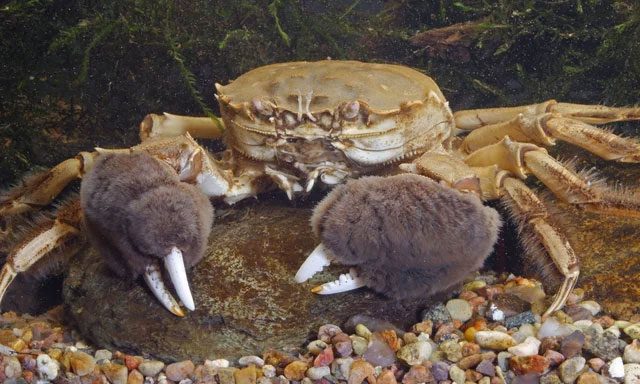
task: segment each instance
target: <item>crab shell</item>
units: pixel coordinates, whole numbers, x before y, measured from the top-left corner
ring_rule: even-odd
[[[301,176],[308,177],[319,169],[327,169],[320,176],[329,175],[329,171],[340,171],[339,180],[323,179],[324,183],[335,184],[345,177],[353,177],[399,160],[429,151],[437,151],[445,140],[451,136],[454,128],[453,116],[442,93],[431,78],[413,69],[397,65],[325,60],[316,62],[294,62],[269,65],[247,72],[226,86],[216,85],[223,118],[227,127],[226,142],[229,147],[251,159],[293,169]]]

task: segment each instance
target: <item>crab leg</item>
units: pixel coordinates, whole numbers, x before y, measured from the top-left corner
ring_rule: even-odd
[[[507,121],[486,125],[476,129],[466,136],[462,144],[462,148],[465,152],[470,153],[480,148],[496,143],[506,136],[517,141],[534,143],[540,145],[549,146],[554,145],[557,139],[562,140],[583,148],[607,160],[614,160],[622,162],[640,162],[640,142],[631,138],[623,138],[604,129],[599,128],[575,118],[567,118],[558,113],[545,113],[537,115],[529,115],[519,114]]]
[[[577,281],[579,274],[578,258],[564,235],[554,226],[548,220],[549,215],[545,206],[531,190],[520,180],[513,178],[506,178],[503,182],[504,197],[509,203],[511,211],[519,226],[521,236],[529,236],[534,245],[529,247],[528,252],[534,252],[533,257],[545,257],[545,254],[536,254],[536,246],[541,245],[544,251],[552,260],[556,268],[563,277],[563,283],[555,295],[552,303],[546,311],[543,316],[547,316],[562,307]]]
[[[522,179],[526,178],[528,174],[532,173],[541,181],[556,195],[566,202],[590,211],[630,217],[640,217],[640,193],[621,190],[614,190],[599,182],[593,182],[568,168],[548,154],[546,150],[533,144],[513,142],[508,136],[497,143],[480,149],[469,155],[465,160],[468,165],[478,167],[489,166],[496,163],[499,168],[505,170]]]
[[[78,249],[79,229],[81,213],[78,202],[74,202],[60,208],[56,219],[40,226],[29,235],[25,239],[21,244],[14,248],[7,258],[4,265],[0,271],[0,302],[1,302],[9,286],[17,275],[28,270],[38,262],[45,259],[49,262],[44,267],[46,273],[46,267],[54,267],[63,257],[72,257],[74,248]]]
[[[356,270],[351,268],[348,274],[341,274],[338,279],[323,284],[312,288],[312,292],[317,294],[326,295],[346,292],[360,288],[365,286],[365,282],[358,276]]]
[[[0,202],[0,217],[5,216],[18,214],[50,204],[57,195],[72,181],[80,177],[88,171],[92,167],[93,160],[97,153],[81,152],[78,156],[64,161],[49,170],[34,176],[25,181],[24,184],[16,187],[5,196],[1,197]]]
[[[221,119],[214,117],[199,117],[183,116],[171,114],[165,112],[161,115],[153,114],[148,114],[140,124],[140,129],[139,133],[142,141],[156,137],[170,137],[181,136],[188,133],[195,138],[212,139],[216,139],[221,138],[224,130],[224,124]]]
[[[590,124],[603,124],[612,122],[634,120],[640,120],[640,107],[626,107],[618,108],[599,105],[587,105],[568,103],[559,103],[554,100],[549,100],[541,103],[515,107],[480,109],[464,110],[454,113],[457,128],[468,130],[476,129],[486,125],[499,123],[511,120],[520,114],[528,116],[533,116],[545,113],[551,113],[555,112],[567,118],[572,118]]]

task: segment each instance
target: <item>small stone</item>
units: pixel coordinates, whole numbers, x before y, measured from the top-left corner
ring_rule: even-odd
[[[448,311],[445,306],[441,303],[440,303],[422,312],[422,321],[429,320],[436,326],[451,321],[451,318]]]
[[[128,375],[128,371],[126,366],[120,364],[110,363],[106,363],[102,365],[101,364],[100,368],[103,373],[112,384],[127,384]]]
[[[243,368],[239,369],[234,372],[234,378],[235,384],[257,384],[258,370],[259,368],[252,364]]]
[[[559,365],[563,362],[564,362],[566,358],[562,353],[552,350],[548,350],[542,355],[549,360],[550,364],[551,367],[555,367]]]
[[[403,344],[410,344],[415,342],[418,341],[418,337],[415,333],[411,332],[405,332],[403,336],[402,337]],[[429,334],[424,334],[427,335]]]
[[[69,356],[69,363],[72,371],[79,376],[85,376],[94,371],[96,364],[95,359],[90,355],[86,353],[79,351],[71,352]]]
[[[412,328],[412,332],[418,333],[425,333],[430,335],[432,333],[433,327],[433,322],[430,320],[426,320],[421,322],[414,324]]]
[[[557,375],[553,373],[540,377],[540,384],[563,384],[563,383]]]
[[[366,352],[361,356],[367,361],[376,366],[391,366],[396,360],[396,354],[379,333],[375,333],[371,335]],[[410,349],[406,345],[404,348]],[[414,343],[408,345],[414,345]]]
[[[595,357],[597,358],[592,358],[588,360],[588,364],[590,368],[596,372],[600,372],[600,371],[605,364],[605,361],[600,358],[599,358]]]
[[[508,317],[505,320],[505,327],[509,329],[519,327],[524,324],[533,324],[537,321],[534,313],[530,311],[527,311]]]
[[[511,380],[511,384],[539,384],[540,380],[539,378],[539,374],[533,373],[529,373],[531,374],[527,374],[519,376],[514,377],[512,381]]]
[[[307,350],[314,355],[317,355],[327,348],[327,343],[321,340],[315,340],[310,342],[307,346]]]
[[[448,340],[440,344],[439,348],[445,355],[448,360],[452,362],[458,362],[463,357],[462,352],[462,348],[458,342],[454,340]]]
[[[536,338],[532,336],[528,336],[523,343],[508,348],[508,352],[509,352],[516,356],[524,356],[537,355],[541,342]]]
[[[165,373],[168,379],[176,382],[184,379],[191,375],[195,371],[195,366],[191,360],[186,360],[179,362],[173,363],[166,366]]]
[[[264,377],[271,378],[275,377],[276,375],[276,368],[272,365],[266,364],[261,368],[264,376]]]
[[[230,366],[230,362],[228,360],[224,359],[216,359],[214,360],[205,360],[205,366],[206,366],[212,369],[224,368],[228,368]]]
[[[571,306],[565,306],[563,310],[573,321],[586,320],[590,320],[594,317],[589,310],[583,307],[576,305]]]
[[[16,379],[22,376],[22,367],[20,362],[17,357],[13,356],[4,356],[2,362],[3,367],[4,365],[4,374],[7,379]]]
[[[449,375],[453,382],[457,384],[465,384],[466,380],[466,376],[464,371],[455,365],[452,365],[449,370]]]
[[[381,372],[381,373],[377,378],[377,384],[397,384],[397,381],[394,374],[391,370],[386,369]]]
[[[491,377],[494,377],[496,373],[495,367],[493,363],[489,360],[484,359],[486,360],[482,360],[476,367],[475,370],[483,375]]]
[[[548,337],[552,337],[556,336],[561,337],[567,336],[573,332],[573,330],[565,325],[560,323],[555,317],[550,317],[545,321],[544,321],[538,331],[537,338],[541,340]]]
[[[163,362],[155,360],[147,360],[149,361],[144,361],[138,366],[138,370],[144,375],[142,376],[151,377],[155,377],[159,373],[160,373],[165,366]]]
[[[473,342],[467,342],[462,345],[461,350],[462,356],[465,357],[480,353],[481,349],[479,345]]]
[[[217,373],[220,384],[235,384],[235,373],[238,369],[234,367],[221,367],[223,368],[218,368]],[[162,373],[158,374],[162,376]]]
[[[369,363],[363,360],[355,360],[351,365],[351,369],[348,378],[348,384],[360,384],[366,379],[370,383],[375,383],[375,370],[373,366]]]
[[[549,361],[542,356],[538,355],[531,355],[529,356],[514,356],[510,358],[509,363],[510,368],[518,375],[522,375],[530,373],[534,373],[541,374],[547,370],[549,366]]]
[[[582,348],[585,342],[585,337],[583,333],[579,331],[576,331],[563,338],[561,342],[560,351],[566,358],[570,358],[581,354]]]
[[[478,384],[491,384],[491,378],[484,376],[486,377],[484,377],[478,381]]]
[[[331,346],[327,346],[321,353],[317,355],[313,362],[313,366],[316,367],[324,366],[328,366],[333,362],[334,358],[333,349]]]
[[[264,360],[257,356],[252,355],[248,356],[244,356],[239,358],[237,363],[241,366],[245,366],[254,365],[258,367],[262,367],[264,364]]]
[[[486,282],[482,280],[474,280],[468,283],[467,283],[463,286],[463,290],[466,291],[474,291],[478,290],[487,286]]]
[[[323,366],[321,367],[313,367],[309,368],[306,372],[306,376],[311,379],[314,380],[319,380],[323,378],[324,376],[328,376],[332,373],[329,366]]]
[[[445,380],[449,377],[449,371],[450,367],[447,363],[442,361],[438,361],[433,364],[431,368],[431,372],[435,380],[439,382]]]
[[[457,362],[458,367],[464,370],[476,367],[482,360],[483,359],[481,354],[475,354],[477,355],[473,355],[465,357],[464,357]]]
[[[141,372],[136,369],[133,369],[129,374],[127,380],[127,384],[143,384],[144,382],[144,377]]]
[[[623,329],[624,333],[626,334],[633,339],[640,339],[640,322],[639,324],[635,324],[628,326]]]
[[[483,375],[473,370],[469,369],[465,371],[465,378],[467,382],[471,382],[475,383],[479,381],[483,376]]]
[[[599,332],[600,328],[592,326],[584,332],[585,336],[585,343],[582,348],[597,357],[599,357],[606,361],[611,360],[619,356],[620,356],[619,343],[619,339],[613,334],[609,332]]]
[[[621,357],[616,357],[618,358],[613,359],[610,363],[608,371],[610,377],[615,378],[623,378],[625,374],[623,361]]]
[[[504,351],[498,353],[497,358],[499,367],[504,371],[507,371],[509,368],[509,362],[510,358],[514,355],[508,352]]]
[[[423,341],[418,341],[418,342],[404,346],[397,352],[397,357],[405,361],[407,364],[412,365],[420,364],[431,356],[432,351],[432,347],[430,343]]]
[[[284,370],[284,375],[287,379],[292,380],[298,381],[302,380],[305,376],[306,371],[308,367],[306,363],[302,361],[293,361],[286,366]]]
[[[624,367],[625,376],[624,380],[624,384],[636,384],[640,383],[640,364],[636,364],[635,363],[631,364],[625,364]]]
[[[365,325],[361,324],[357,324],[355,328],[356,335],[360,336],[361,337],[365,337],[363,338],[368,339],[371,337],[372,333]]]
[[[492,331],[479,331],[475,333],[475,342],[483,348],[491,349],[496,350],[505,350],[510,347],[514,346],[516,343],[514,339],[508,334],[502,332]]]
[[[635,340],[631,341],[633,342],[626,346],[624,350],[623,359],[625,363],[640,363],[640,340]]]
[[[434,341],[441,342],[447,340],[459,340],[462,334],[452,322],[448,322],[440,325],[437,329],[434,336]]]
[[[560,347],[560,342],[561,338],[557,337],[546,337],[542,339],[541,340],[540,353],[543,354],[548,350],[552,350],[559,351]]]
[[[125,365],[129,371],[136,369],[137,369],[139,365],[143,362],[143,358],[141,356],[125,355],[124,361]]]
[[[337,379],[342,380],[347,380],[350,374],[352,363],[353,365],[354,359],[352,358],[339,358],[334,360],[334,361],[331,365],[331,372]]]
[[[568,359],[560,365],[558,369],[559,375],[563,383],[568,384],[572,384],[577,378],[581,373],[587,369],[585,357],[577,356],[572,358]]]
[[[410,369],[404,376],[402,380],[402,384],[410,384],[429,383],[434,381],[434,378],[429,369],[423,365],[413,365]]]
[[[94,359],[97,361],[104,360],[111,360],[112,358],[112,352],[108,350],[104,349],[99,349],[101,350],[97,350],[94,355]]]
[[[459,320],[465,322],[472,317],[472,308],[470,304],[466,300],[458,299],[452,299],[447,302],[445,307],[449,313],[450,317],[455,320]]]
[[[356,355],[360,356],[364,354],[366,351],[368,347],[368,340],[363,337],[355,335],[351,335],[350,337],[352,344],[353,351]],[[412,335],[412,333],[408,333],[405,335]]]
[[[527,301],[521,299],[516,295],[508,293],[504,293],[495,296],[491,302],[497,309],[503,312],[505,317],[510,317],[521,313],[530,310],[531,306]]]
[[[596,373],[592,372],[585,372],[578,377],[576,384],[600,384],[602,379],[600,378],[605,379]]]
[[[347,341],[342,341],[334,342],[333,345],[338,356],[343,357],[349,357],[353,352],[352,344],[350,339]]]
[[[600,304],[592,300],[586,300],[588,301],[583,301],[577,304],[577,305],[586,309],[593,315],[591,316],[596,316],[601,310],[602,309]]]
[[[38,374],[41,379],[51,381],[57,378],[59,374],[59,366],[57,361],[52,359],[49,355],[45,354],[41,354],[36,358]]]

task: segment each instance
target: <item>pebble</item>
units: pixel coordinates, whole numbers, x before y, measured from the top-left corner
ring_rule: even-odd
[[[273,365],[265,364],[262,368],[262,372],[264,376],[268,378],[272,378],[276,376],[276,369]]]
[[[284,375],[287,379],[292,380],[300,381],[304,377],[308,367],[307,363],[303,361],[293,361],[286,366],[284,370]]]
[[[457,384],[465,384],[466,380],[466,378],[465,371],[455,365],[452,365],[449,370],[449,375],[453,381]]]
[[[327,346],[322,352],[317,355],[313,362],[313,366],[317,367],[320,366],[328,366],[333,362],[334,358],[333,349],[331,346]]]
[[[616,357],[618,358],[613,359],[610,363],[608,371],[610,377],[615,378],[623,378],[625,374],[623,361],[621,357]]]
[[[459,343],[455,340],[447,340],[440,344],[439,350],[443,352],[448,360],[452,362],[458,362],[463,356],[462,352],[462,348]]]
[[[94,355],[94,359],[97,361],[103,360],[107,360],[107,361],[111,360],[113,355],[111,351],[104,349],[100,349],[96,351]]]
[[[532,373],[542,374],[544,372],[548,369],[550,364],[548,360],[544,357],[539,355],[530,355],[528,356],[514,356],[510,358],[509,363],[510,368],[518,375],[522,375]]]
[[[583,346],[585,342],[585,337],[583,333],[579,331],[575,331],[562,339],[560,347],[560,351],[566,358],[570,358],[575,356],[581,353]]]
[[[496,373],[496,371],[495,367],[491,361],[489,360],[483,360],[476,366],[475,370],[480,373],[486,376],[494,377]]]
[[[174,381],[179,381],[184,379],[194,373],[195,367],[193,362],[189,360],[184,360],[186,361],[177,362],[166,366],[165,373],[168,379]]]
[[[371,337],[372,333],[365,325],[361,324],[357,324],[355,328],[356,335],[357,335],[366,339],[368,339]]]
[[[4,366],[4,374],[7,379],[16,379],[22,376],[22,367],[18,358],[13,356],[4,357],[2,362]]]
[[[636,364],[635,363],[631,364],[625,364],[624,366],[625,376],[624,380],[624,384],[636,384],[640,383],[640,364]]]
[[[440,303],[422,312],[422,321],[429,320],[436,326],[438,326],[441,324],[446,323],[451,321],[450,315],[446,307],[441,303]]]
[[[238,359],[238,364],[241,366],[245,366],[254,365],[258,367],[262,367],[265,363],[263,359],[257,356],[244,356]]]
[[[555,336],[562,337],[572,334],[573,330],[565,325],[560,323],[555,317],[550,317],[545,321],[544,321],[538,331],[537,338],[542,340],[542,339]]]
[[[397,384],[397,381],[393,372],[393,371],[385,369],[380,374],[377,378],[377,384]]]
[[[101,364],[100,369],[107,378],[112,384],[127,384],[128,375],[128,371],[126,366],[120,364],[110,363],[106,363],[102,365]]]
[[[143,384],[144,382],[144,377],[141,372],[136,369],[133,369],[129,374],[127,378],[127,384]]]
[[[520,327],[525,324],[534,324],[536,320],[536,317],[533,312],[529,311],[523,312],[506,318],[504,322],[505,322],[505,327],[509,329],[513,328]]]
[[[39,376],[42,380],[53,380],[57,378],[59,374],[59,363],[46,354],[41,354],[36,358],[37,364],[37,368]]]
[[[362,355],[367,351],[368,347],[368,340],[363,337],[356,335],[351,335],[350,338],[351,338],[352,346],[353,350],[355,354],[360,356]],[[412,333],[408,333],[405,335],[413,335]]]
[[[428,360],[432,353],[432,348],[431,344],[425,341],[417,341],[417,342],[404,346],[397,352],[397,357],[405,361],[407,364],[412,365],[422,364],[423,361]]]
[[[523,343],[508,348],[507,350],[511,353],[516,356],[524,356],[537,355],[540,347],[541,341],[532,336],[528,336]]]
[[[430,371],[426,366],[422,365],[413,365],[410,369],[404,376],[402,380],[402,384],[410,384],[429,383],[434,381],[434,377]]]
[[[510,347],[514,346],[516,343],[514,339],[510,335],[506,333],[495,331],[479,331],[475,333],[475,342],[483,348],[486,348],[496,350],[505,350]]]
[[[314,380],[319,380],[325,376],[329,376],[331,373],[330,367],[328,366],[324,366],[322,367],[313,367],[309,368],[306,372],[306,376],[311,379]]]
[[[222,367],[224,368],[219,368],[217,371],[218,378],[220,382],[220,384],[235,384],[235,371],[237,371],[237,368],[231,367]],[[158,377],[163,374],[161,372]]]
[[[640,339],[640,322],[639,324],[635,324],[631,325],[628,326],[623,329],[624,333],[626,334],[633,339]]]
[[[586,309],[590,312],[592,316],[596,316],[601,310],[602,309],[600,304],[592,300],[588,300],[578,303],[577,305]]]
[[[362,356],[365,360],[376,366],[388,366],[392,364],[396,361],[396,354],[393,350],[380,334],[374,332],[371,336],[365,352]],[[406,349],[401,353],[408,353],[407,349],[418,348],[418,346],[411,347],[405,346]],[[398,357],[400,357],[400,352],[398,352]],[[413,345],[415,344],[408,344]]]
[[[431,368],[431,372],[435,380],[440,382],[441,381],[445,380],[449,377],[449,373],[450,365],[443,361],[438,361],[433,364]]]
[[[239,369],[234,372],[234,378],[235,384],[256,384],[259,370],[255,365],[250,365],[243,368]]]
[[[560,365],[558,369],[559,375],[563,383],[568,384],[572,384],[583,371],[587,369],[585,357],[577,356],[572,358],[568,359]]]
[[[624,363],[640,363],[640,340],[634,340],[624,348],[623,359]]]
[[[95,369],[96,363],[94,357],[84,352],[78,351],[74,352],[71,352],[69,357],[69,363],[72,371],[79,376],[84,376],[90,373]]]
[[[468,301],[461,299],[452,299],[447,302],[445,306],[448,312],[450,317],[455,320],[459,320],[464,323],[472,317],[472,308]]]
[[[369,363],[363,360],[355,360],[351,365],[351,369],[348,378],[348,384],[361,384],[365,379],[371,384],[375,384],[375,370],[373,366]]]
[[[150,360],[142,362],[138,367],[138,369],[145,377],[155,377],[159,373],[160,373],[165,366],[163,362],[155,360]]]
[[[354,359],[352,358],[338,358],[332,363],[331,368],[331,372],[337,379],[346,380],[349,376]]]

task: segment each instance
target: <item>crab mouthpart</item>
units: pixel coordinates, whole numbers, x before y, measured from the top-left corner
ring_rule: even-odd
[[[147,265],[144,275],[144,279],[150,289],[154,295],[166,309],[175,315],[183,318],[186,315],[168,290],[163,281],[161,271],[157,265]]]
[[[349,291],[357,289],[365,285],[364,281],[358,276],[356,271],[352,267],[348,274],[341,274],[337,280],[330,282],[314,287],[311,291],[317,294],[326,295],[340,293]]]
[[[185,307],[192,311],[196,309],[189,286],[184,263],[182,253],[178,248],[173,247],[169,255],[165,256],[164,263],[165,268],[169,274],[172,283],[180,300],[181,300]]]
[[[295,276],[295,282],[302,283],[312,277],[318,272],[322,271],[323,267],[330,265],[331,261],[330,257],[328,256],[323,244],[319,244],[309,255],[298,270]]]

